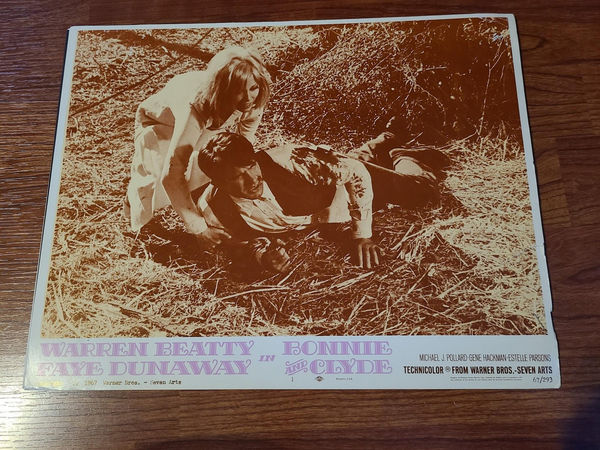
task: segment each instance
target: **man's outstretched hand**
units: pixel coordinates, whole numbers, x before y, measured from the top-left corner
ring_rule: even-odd
[[[222,243],[231,239],[231,235],[224,230],[219,228],[209,227],[203,232],[194,235],[199,246],[204,250],[211,250]]]
[[[355,239],[354,242],[353,256],[358,266],[368,269],[379,265],[380,263],[382,253],[380,247],[375,244],[370,238],[362,238],[360,239]]]
[[[274,239],[261,257],[261,264],[264,268],[278,272],[283,272],[287,271],[290,265],[290,257],[284,247],[284,242],[279,239]]]

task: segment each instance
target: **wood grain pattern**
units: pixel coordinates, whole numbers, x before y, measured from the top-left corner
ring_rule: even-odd
[[[114,446],[118,448],[264,448],[487,447],[571,448],[600,446],[600,155],[597,148],[600,136],[600,45],[600,7],[593,2],[568,0],[562,2],[522,1],[485,2],[449,0],[441,9],[436,2],[379,1],[309,0],[271,2],[264,0],[143,2],[138,0],[19,1],[5,0],[0,11],[0,146],[0,307],[0,446],[19,448],[85,448]],[[560,346],[563,387],[555,391],[296,391],[112,392],[67,393],[24,391],[21,386],[25,351],[52,153],[67,29],[71,25],[296,20],[482,12],[515,13],[521,40],[523,66],[554,303],[554,323]]]

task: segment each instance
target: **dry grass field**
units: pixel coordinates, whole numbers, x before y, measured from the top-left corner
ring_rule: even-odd
[[[542,334],[546,332],[523,149],[519,133],[512,64],[505,22],[473,20],[443,22],[259,28],[80,32],[71,93],[66,139],[51,264],[42,329],[43,337],[114,337],[248,335],[381,335]],[[253,46],[263,55],[273,76],[273,94],[257,136],[259,149],[287,141],[325,143],[342,153],[377,134],[391,115],[402,116],[406,127],[396,132],[447,152],[454,162],[444,182],[441,208],[424,211],[407,211],[392,206],[374,214],[374,231],[385,252],[385,263],[371,271],[354,267],[339,241],[347,230],[342,226],[296,233],[285,238],[293,269],[283,274],[241,271],[221,253],[212,254],[196,250],[171,207],[166,209],[138,234],[131,232],[121,212],[133,148],[134,112],[141,101],[157,90],[175,74],[202,68],[213,53],[231,44]]]

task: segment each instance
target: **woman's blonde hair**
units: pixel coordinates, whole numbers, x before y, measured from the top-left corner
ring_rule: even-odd
[[[208,82],[205,88],[197,95],[194,106],[202,111],[206,116],[212,120],[214,126],[219,126],[229,117],[224,117],[231,113],[232,99],[237,94],[245,87],[248,80],[254,79],[259,87],[259,93],[254,103],[254,108],[263,108],[269,99],[271,78],[260,56],[257,52],[237,46],[231,46],[217,53],[209,62],[205,71],[208,75]]]

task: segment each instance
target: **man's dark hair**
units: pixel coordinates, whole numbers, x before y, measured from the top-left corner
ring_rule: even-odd
[[[253,145],[242,135],[235,133],[225,131],[219,133],[209,140],[205,147],[199,151],[198,158],[198,165],[203,172],[213,181],[217,182],[222,178],[224,169],[228,167],[245,167],[250,166],[255,160]]]

